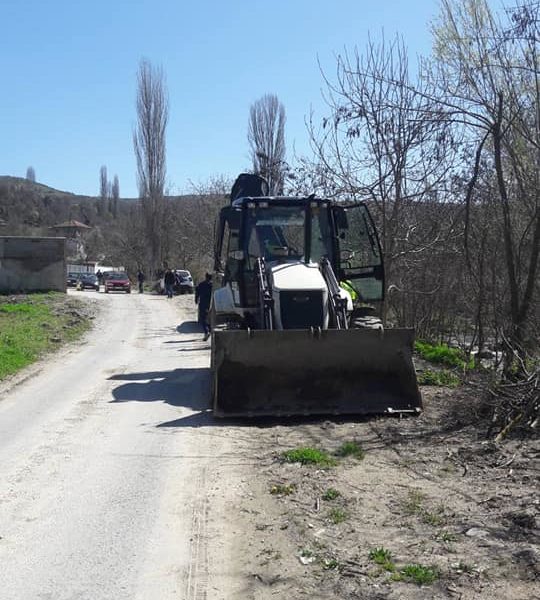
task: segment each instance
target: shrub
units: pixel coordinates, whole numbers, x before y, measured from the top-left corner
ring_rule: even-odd
[[[467,359],[463,351],[457,348],[450,347],[446,344],[441,344],[433,345],[427,342],[417,340],[415,343],[415,349],[422,358],[431,362],[457,368],[464,369],[473,367],[473,361]]]

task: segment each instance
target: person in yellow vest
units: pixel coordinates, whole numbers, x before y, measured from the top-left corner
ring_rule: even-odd
[[[355,303],[359,298],[358,292],[356,291],[349,280],[344,280],[346,281],[340,281],[339,283],[340,287],[341,287],[350,294],[352,302]]]

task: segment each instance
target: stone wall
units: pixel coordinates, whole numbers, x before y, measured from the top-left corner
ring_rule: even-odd
[[[0,293],[9,293],[39,291],[66,291],[66,238],[26,237],[0,236]]]

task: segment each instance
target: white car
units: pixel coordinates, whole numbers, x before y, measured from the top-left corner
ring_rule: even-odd
[[[176,283],[174,288],[179,294],[183,294],[187,293],[190,294],[194,293],[194,285],[192,277],[190,272],[187,270],[175,269]]]

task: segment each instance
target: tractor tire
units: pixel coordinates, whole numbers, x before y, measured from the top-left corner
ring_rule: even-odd
[[[366,316],[354,318],[351,322],[351,328],[356,329],[383,329],[383,325],[381,319],[375,316]]]
[[[383,325],[381,319],[377,316],[375,310],[371,307],[367,306],[365,307],[361,307],[354,310],[351,316],[350,324],[350,328],[357,329],[379,329],[383,330]]]

